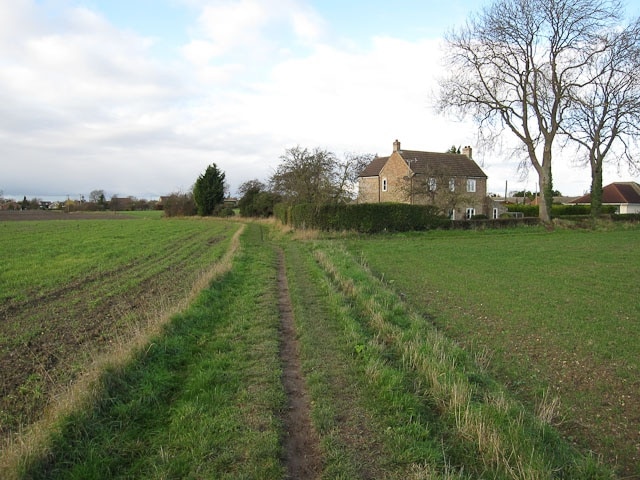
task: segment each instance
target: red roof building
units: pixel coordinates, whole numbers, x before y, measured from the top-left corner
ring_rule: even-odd
[[[635,182],[615,182],[603,187],[602,205],[613,205],[618,207],[617,213],[623,214],[632,213],[640,213],[640,185]],[[572,203],[579,204],[591,204],[591,194],[587,194],[573,201]]]

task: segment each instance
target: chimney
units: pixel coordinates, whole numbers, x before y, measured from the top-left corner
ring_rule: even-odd
[[[472,148],[469,146],[464,146],[462,150],[462,154],[467,156],[470,159],[472,159]]]
[[[394,152],[399,151],[401,149],[399,140],[396,139],[393,144],[393,150]]]

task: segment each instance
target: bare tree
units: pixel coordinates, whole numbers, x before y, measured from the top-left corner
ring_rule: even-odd
[[[89,203],[88,208],[90,209],[105,210],[106,208],[107,202],[104,190],[99,189],[95,190],[92,190],[89,195]]]
[[[332,152],[318,148],[312,150],[298,146],[287,150],[284,155],[280,157],[281,162],[269,181],[271,191],[282,196],[285,202],[293,203],[310,203],[314,204],[331,203],[342,203],[351,200],[355,194],[354,187],[358,175],[372,156],[349,154],[343,159],[337,158]]]
[[[573,91],[574,101],[567,114],[567,121],[562,126],[562,131],[586,152],[585,164],[591,167],[591,215],[598,216],[602,211],[603,169],[605,159],[612,156],[619,162],[624,159],[630,167],[637,167],[640,161],[634,159],[637,152],[637,138],[640,133],[640,45],[640,18],[622,30],[609,32],[603,35],[599,54],[593,56],[587,64],[583,73],[586,83]]]
[[[338,184],[338,191],[343,192],[342,197],[344,201],[352,200],[357,194],[356,184],[358,186],[358,178],[360,174],[375,157],[373,154],[362,154],[350,152],[344,155],[343,159],[337,158],[336,165]]]
[[[446,57],[451,74],[440,81],[439,109],[472,116],[480,128],[480,134],[486,141],[496,137],[506,128],[517,138],[526,155],[526,161],[537,171],[540,190],[540,219],[549,223],[553,188],[551,167],[554,144],[571,102],[570,92],[580,81],[581,71],[596,52],[600,33],[615,23],[622,10],[619,0],[498,0],[471,19],[462,28],[447,35]]]

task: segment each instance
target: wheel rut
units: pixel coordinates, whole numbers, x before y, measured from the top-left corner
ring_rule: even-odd
[[[317,433],[314,428],[310,416],[310,403],[300,362],[299,349],[299,344],[296,333],[293,311],[288,286],[288,282],[283,251],[279,249],[278,256],[278,275],[277,273],[279,311],[281,320],[281,359],[283,371],[282,380],[287,399],[287,408],[283,415],[284,431],[283,445],[284,455],[283,461],[287,470],[287,479],[315,479],[320,477],[323,461]]]

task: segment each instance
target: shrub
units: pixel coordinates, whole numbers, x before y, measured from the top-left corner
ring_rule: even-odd
[[[214,216],[221,217],[230,217],[235,215],[234,211],[232,207],[222,204],[218,204],[214,209],[212,213]]]
[[[575,204],[562,205],[554,204],[551,209],[551,214],[553,217],[579,215],[590,215],[591,211],[590,205],[573,205]],[[507,206],[509,212],[522,212],[525,217],[537,217],[539,214],[539,207],[536,205],[528,205],[516,204]],[[614,214],[617,208],[614,206],[606,205],[602,207],[602,214]]]
[[[189,193],[174,193],[164,199],[162,206],[165,217],[186,216],[196,215],[197,210],[195,203],[191,194]]]
[[[640,221],[640,213],[635,213],[633,214],[619,214],[611,215],[611,219],[614,221],[623,221],[636,222]]]

